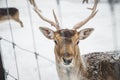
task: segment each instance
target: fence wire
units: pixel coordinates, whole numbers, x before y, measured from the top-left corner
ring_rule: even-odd
[[[10,41],[4,38],[0,37],[0,40],[2,40],[11,44],[14,44],[15,46],[16,47],[23,51],[33,54],[34,54],[40,58],[44,58],[42,59],[49,61],[51,63],[55,64],[55,62],[41,55],[40,54],[40,53],[29,50],[22,47],[17,44]]]
[[[40,71],[38,58],[36,51],[36,47],[35,40],[34,32],[32,20],[32,16],[31,12],[30,5],[28,1],[28,0],[27,1],[27,3],[29,15],[31,27],[32,34],[33,44],[35,55],[36,62],[37,64],[38,72],[39,80],[41,80],[41,76]]]
[[[29,53],[31,53],[35,55],[36,62],[37,64],[38,72],[39,80],[41,80],[41,76],[40,71],[38,58],[43,58],[44,60],[48,60],[46,61],[53,63],[51,64],[55,64],[55,62],[41,55],[37,52],[36,51],[36,47],[34,33],[32,21],[32,18],[30,6],[28,0],[26,0],[27,2],[28,9],[30,21],[31,28],[32,34],[33,43],[34,51],[29,50],[22,47],[15,43],[14,40],[13,32],[10,20],[9,12],[8,1],[9,0],[5,0],[7,9],[7,13],[9,22],[9,25],[11,36],[12,41],[10,41],[0,36],[0,42],[3,41],[7,42],[11,44],[12,44],[14,53],[15,61],[16,69],[17,73],[17,77],[16,77],[12,74],[8,72],[10,71],[6,71],[4,68],[5,73],[4,76],[5,74],[5,79],[7,80],[8,78],[8,76],[15,80],[20,80],[19,70],[17,61],[17,57],[16,54],[17,54],[15,49],[18,48],[23,51],[25,51]],[[0,49],[1,54],[5,54],[2,52],[2,42],[0,45],[1,47],[1,51]]]
[[[39,58],[43,58],[43,59],[48,61],[49,62],[53,64],[55,64],[55,62],[41,55],[39,54],[41,53],[36,52],[23,48],[17,44],[8,40],[4,38],[0,37],[0,41],[2,43],[1,41],[4,41],[9,43],[15,46],[16,47],[12,49],[14,49],[17,48],[21,50],[35,55]],[[15,77],[11,74],[9,72],[5,71],[5,76],[7,80],[8,75],[9,76],[15,80],[19,80],[19,79]],[[2,44],[0,44],[0,45],[2,49]],[[1,50],[1,54],[3,54],[1,49],[0,52]]]
[[[9,22],[9,28],[11,35],[11,37],[12,41],[6,39],[0,36],[0,44],[1,42],[0,46],[1,48],[0,53],[3,54],[5,54],[1,51],[3,50],[1,49],[5,47],[2,47],[2,41],[4,41],[8,43],[12,44],[13,54],[14,52],[15,63],[16,69],[17,75],[16,73],[17,77],[13,74],[12,75],[9,71],[5,70],[5,69],[4,67],[5,75],[4,73],[5,77],[5,80],[8,80],[8,77],[12,78],[14,80],[20,80],[20,77],[18,65],[17,58],[16,53],[17,55],[16,48],[17,48],[28,53],[34,54],[35,56],[36,61],[37,65],[38,73],[39,80],[41,80],[41,76],[40,71],[38,58],[43,58],[43,59],[48,61],[49,62],[53,64],[55,64],[55,62],[41,55],[39,55],[41,54],[35,51],[37,51],[36,48],[35,39],[33,26],[32,19],[32,15],[29,2],[27,1],[29,0],[26,0],[27,2],[28,9],[30,22],[32,34],[30,35],[32,35],[33,43],[34,51],[29,50],[22,47],[15,43],[14,40],[13,32],[11,23],[9,13],[8,0],[5,0],[7,9],[7,13],[8,17],[7,15]],[[61,16],[60,5],[60,1],[59,0],[55,1],[57,2],[57,6],[59,11],[59,15]],[[5,63],[4,60],[3,62]],[[4,64],[3,65],[5,68]],[[62,22],[61,23],[62,25]]]
[[[9,21],[9,26],[11,35],[12,41],[14,44],[14,40],[12,28],[10,20],[9,11],[8,4],[8,0],[5,0],[7,9],[7,17]],[[16,53],[15,49],[15,45],[13,44],[13,48],[15,60],[16,67],[18,80],[19,80],[19,73],[18,66]]]
[[[5,71],[5,76],[6,80],[7,80],[7,78],[8,76],[15,80],[19,80],[13,76],[13,75],[8,72]]]

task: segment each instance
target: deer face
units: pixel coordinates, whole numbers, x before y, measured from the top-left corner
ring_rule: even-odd
[[[56,61],[61,64],[64,65],[71,65],[75,63],[76,62],[74,62],[77,56],[79,56],[79,46],[78,48],[79,40],[81,40],[86,39],[91,33],[94,29],[92,28],[87,28],[79,31],[66,29],[62,29],[57,31],[54,31],[48,28],[40,27],[41,32],[49,39],[50,39],[54,40],[55,44],[55,53]]]
[[[97,4],[99,0],[94,0],[95,2],[92,8],[87,8],[92,11],[90,15],[84,20],[74,25],[72,30],[66,29],[60,29],[59,23],[56,16],[54,11],[53,10],[53,14],[55,21],[55,22],[48,19],[43,16],[42,15],[40,11],[35,7],[34,6],[34,10],[43,21],[47,22],[53,26],[58,30],[54,31],[48,28],[42,27],[40,27],[41,32],[49,39],[50,39],[54,40],[55,44],[55,55],[57,63],[67,65],[74,64],[75,62],[76,57],[79,55],[79,49],[78,44],[80,39],[81,40],[86,39],[94,29],[92,28],[88,28],[78,31],[76,30],[82,27],[84,25],[95,16],[97,12],[96,7],[97,9]],[[85,1],[88,2],[88,0],[83,0],[84,3]]]

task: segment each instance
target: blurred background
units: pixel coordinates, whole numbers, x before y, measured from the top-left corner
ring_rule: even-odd
[[[54,30],[55,31],[54,27],[53,27],[49,24],[41,20],[38,15],[34,12],[33,8],[30,4],[28,0],[0,0],[0,8],[7,7],[15,7],[19,10],[20,16],[20,18],[23,23],[24,27],[22,29],[20,25],[20,24],[12,20],[4,21],[0,21],[0,53],[2,60],[3,67],[5,71],[5,80],[58,80],[55,64],[54,53],[54,42],[45,38],[41,32],[39,31],[39,27],[42,26],[48,27]],[[120,50],[120,35],[119,37],[120,31],[120,0],[100,0],[100,1],[97,8],[98,12],[94,18],[90,20],[87,24],[82,27],[81,29],[87,28],[91,28],[91,27],[95,29],[91,36],[85,40],[80,42],[79,47],[80,45],[80,51],[82,55],[87,54],[93,52],[104,52],[109,51]],[[90,12],[87,8],[92,6],[94,1],[93,0],[89,0],[89,4],[82,4],[82,0],[35,0],[36,3],[38,7],[42,12],[43,15],[49,19],[54,21],[52,10],[54,9],[60,22],[61,28],[65,28],[72,29],[73,26],[77,23],[83,20],[88,16],[89,16]]]

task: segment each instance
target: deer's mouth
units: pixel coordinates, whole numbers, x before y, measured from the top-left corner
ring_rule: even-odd
[[[63,58],[63,61],[64,65],[70,65],[72,63],[72,59],[69,59]]]

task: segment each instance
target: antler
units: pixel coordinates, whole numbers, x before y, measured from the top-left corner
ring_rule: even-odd
[[[74,25],[73,29],[75,29],[75,30],[80,28],[84,25],[95,16],[98,10],[96,10],[98,2],[100,1],[98,0],[94,0],[95,2],[93,8],[89,8],[87,9],[92,10],[91,14],[84,20],[80,22],[75,25]],[[83,3],[86,1],[87,3],[88,1],[89,0],[84,0]]]
[[[88,2],[88,0],[87,0],[83,0],[83,3],[86,1],[87,4]]]
[[[38,8],[35,2],[35,0],[29,0],[29,1],[31,4],[32,5],[37,8]],[[40,10],[39,10],[40,12],[42,11]]]
[[[44,17],[41,15],[41,12],[39,11],[39,9],[36,8],[36,7],[34,7],[34,10],[42,20],[47,22],[56,28],[57,30],[60,30],[60,26],[59,26],[59,23],[57,19],[56,15],[53,9],[53,15],[55,20],[55,22],[52,21]],[[55,23],[56,22],[56,23]]]

